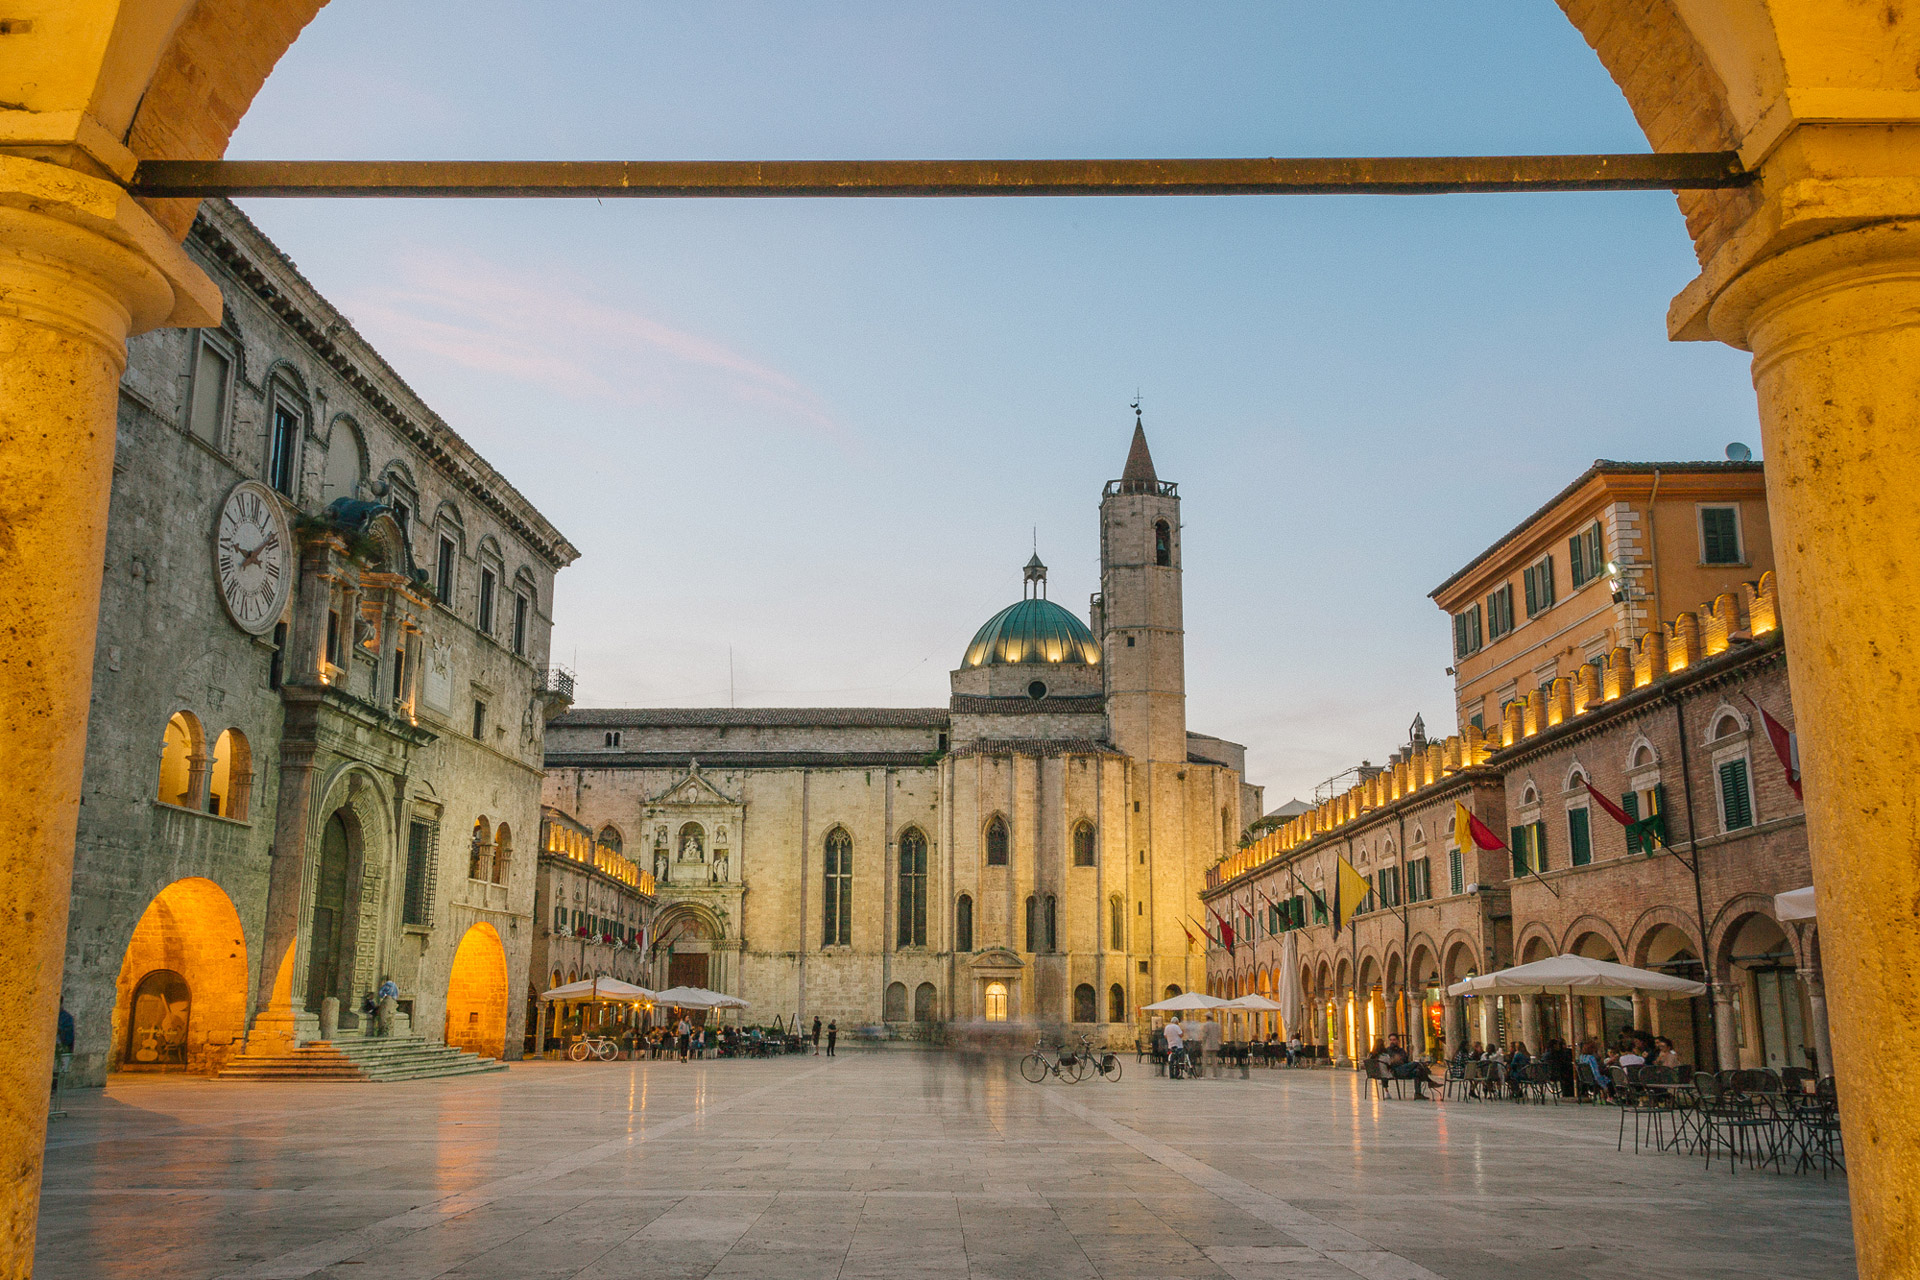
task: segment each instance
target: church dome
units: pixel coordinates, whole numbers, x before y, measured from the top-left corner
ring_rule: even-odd
[[[1097,666],[1101,659],[1100,648],[1089,628],[1068,610],[1044,598],[1027,598],[997,613],[980,628],[969,645],[963,659],[962,668],[1026,664]]]

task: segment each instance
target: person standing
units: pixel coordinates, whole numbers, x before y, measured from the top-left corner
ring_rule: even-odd
[[[683,1012],[676,1025],[677,1047],[679,1061],[684,1062],[689,1060],[691,1045],[691,1024]]]
[[[1203,1024],[1201,1037],[1205,1061],[1214,1078],[1221,1077],[1221,1052],[1223,1040],[1223,1034],[1221,1025],[1217,1018],[1210,1018]]]
[[[393,1029],[397,1007],[398,987],[389,975],[383,982],[376,992],[376,1006],[377,1034],[383,1037],[391,1036]]]
[[[1179,1068],[1179,1061],[1184,1051],[1185,1031],[1176,1014],[1164,1030],[1164,1037],[1166,1046],[1167,1072],[1170,1078],[1178,1078]]]
[[[811,1034],[814,1056],[819,1056],[822,1031],[822,1021],[816,1014],[811,1027]]]
[[[828,1023],[826,1031],[826,1056],[831,1057],[836,1056],[835,1048],[837,1040],[837,1019]]]

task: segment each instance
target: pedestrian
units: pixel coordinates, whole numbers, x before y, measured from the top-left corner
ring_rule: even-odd
[[[837,1038],[837,1019],[828,1023],[826,1031],[826,1056],[831,1057],[836,1056],[835,1049]]]
[[[1176,1014],[1170,1021],[1164,1030],[1164,1038],[1166,1046],[1167,1073],[1170,1078],[1179,1078],[1181,1070],[1186,1034]]]
[[[383,982],[376,992],[377,1022],[377,1033],[383,1037],[392,1035],[397,1009],[397,1001],[399,990],[396,983],[389,976]]]
[[[683,1013],[676,1026],[677,1046],[679,1060],[684,1063],[690,1059],[692,1025]]]
[[[1297,1032],[1290,1035],[1286,1043],[1287,1064],[1290,1068],[1296,1065],[1304,1047],[1300,1037]]]
[[[811,1034],[814,1056],[819,1056],[822,1031],[822,1021],[816,1014],[811,1027]]]

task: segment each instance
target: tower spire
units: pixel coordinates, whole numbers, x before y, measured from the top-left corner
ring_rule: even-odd
[[[1122,492],[1137,493],[1151,493],[1158,485],[1157,476],[1144,432],[1139,397],[1131,404],[1136,414],[1135,430],[1122,476]]]

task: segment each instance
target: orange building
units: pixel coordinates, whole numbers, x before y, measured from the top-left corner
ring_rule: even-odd
[[[1639,463],[1598,460],[1554,498],[1429,594],[1452,618],[1457,719],[1463,733],[1470,725],[1495,737],[1508,708],[1561,677],[1570,677],[1578,701],[1582,666],[1593,665],[1599,678],[1611,650],[1634,650],[1648,631],[1660,631],[1658,620],[1740,589],[1774,567],[1762,464],[1754,461]]]

